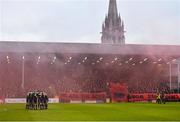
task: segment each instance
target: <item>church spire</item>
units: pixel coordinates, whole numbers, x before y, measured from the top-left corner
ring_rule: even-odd
[[[108,17],[109,18],[113,20],[117,20],[118,16],[118,13],[116,0],[110,0],[109,3]]]
[[[101,41],[102,43],[119,44],[125,44],[124,28],[124,24],[120,16],[120,13],[118,17],[118,14],[117,5],[116,0],[109,0],[109,7],[108,14],[105,19],[105,22],[103,23],[102,34]]]

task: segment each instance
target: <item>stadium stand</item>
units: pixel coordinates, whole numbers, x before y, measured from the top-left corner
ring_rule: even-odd
[[[73,100],[81,98],[85,93],[84,98],[88,100],[94,95],[93,99],[101,100],[105,101],[105,97],[109,98],[113,96],[122,96],[121,92],[127,96],[133,94],[153,94],[158,91],[164,91],[171,94],[173,89],[176,93],[178,92],[177,85],[177,78],[176,73],[172,71],[172,86],[170,91],[169,76],[169,62],[173,62],[179,58],[179,53],[177,53],[179,46],[155,46],[127,45],[120,47],[117,45],[109,45],[81,44],[83,45],[75,44],[56,44],[34,43],[23,43],[1,42],[0,49],[0,96],[3,98],[24,98],[28,92],[38,90],[46,92],[50,98],[59,98],[63,101],[60,97],[66,94],[71,96]],[[110,83],[119,84],[126,84],[127,88],[126,92],[122,92],[122,90],[119,86],[120,90],[112,93],[112,88],[110,88]],[[39,50],[41,49],[48,49],[46,50]],[[69,98],[68,96],[64,101]],[[134,97],[137,95],[131,95]]]

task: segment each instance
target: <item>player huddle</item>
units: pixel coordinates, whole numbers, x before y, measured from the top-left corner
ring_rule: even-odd
[[[44,92],[36,91],[34,92],[28,92],[26,99],[26,109],[33,110],[42,109],[40,110],[44,109],[47,109],[48,107],[48,97],[46,93]]]

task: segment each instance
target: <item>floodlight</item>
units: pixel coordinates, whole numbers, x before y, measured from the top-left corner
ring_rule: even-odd
[[[133,60],[133,58],[130,58],[129,61]]]
[[[149,58],[145,58],[144,61],[147,61],[148,59]]]

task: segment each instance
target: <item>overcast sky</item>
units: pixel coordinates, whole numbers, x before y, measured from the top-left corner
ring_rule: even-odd
[[[100,31],[101,33],[102,24],[108,11],[109,0],[0,0],[0,41],[20,41],[57,42],[90,43],[101,43],[100,37],[101,39]],[[125,24],[126,35],[126,43],[131,44],[176,44],[180,45],[180,0],[117,0],[118,9]]]

